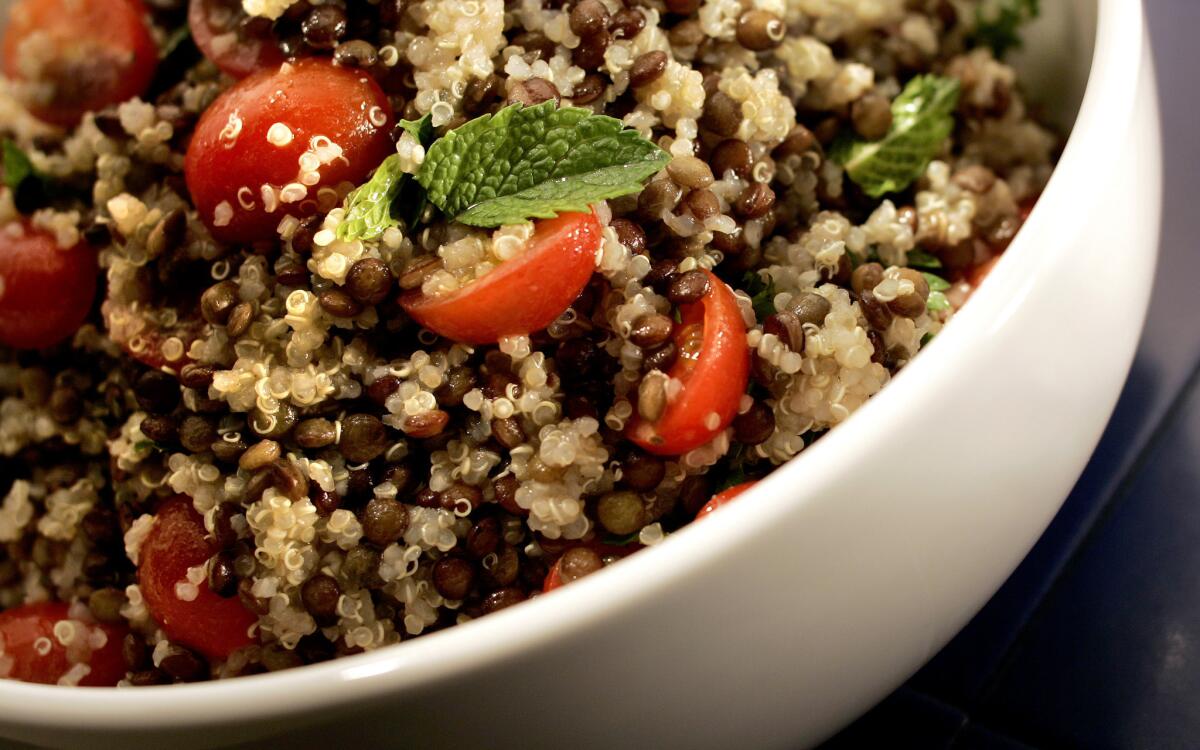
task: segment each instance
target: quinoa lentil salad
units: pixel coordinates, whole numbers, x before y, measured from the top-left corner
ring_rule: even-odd
[[[1059,140],[1031,117],[1005,56],[1035,0],[69,0],[21,0],[12,6],[0,51],[4,189],[0,193],[0,543],[0,676],[61,685],[156,685],[275,671],[392,644],[494,612],[575,581],[708,515],[852,414],[942,329],[1011,240],[1049,176]]]

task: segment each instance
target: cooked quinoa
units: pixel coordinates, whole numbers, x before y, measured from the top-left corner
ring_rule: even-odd
[[[595,204],[602,234],[590,282],[550,326],[483,346],[457,343],[418,326],[396,301],[404,289],[435,297],[468,287],[527,252],[536,228],[530,221],[485,229],[448,221],[427,209],[420,228],[401,223],[370,239],[346,238],[350,183],[314,189],[321,169],[343,157],[339,143],[313,141],[292,184],[249,188],[205,215],[195,207],[184,179],[185,153],[199,117],[233,82],[182,37],[189,11],[184,0],[146,0],[149,32],[166,53],[143,95],[84,114],[76,126],[51,125],[30,114],[31,84],[0,78],[0,128],[45,182],[65,187],[23,199],[11,185],[0,193],[0,232],[44,231],[64,251],[85,242],[97,251],[102,279],[91,312],[68,340],[46,349],[0,349],[0,550],[0,608],[61,601],[70,607],[53,631],[73,667],[56,681],[78,685],[110,625],[120,633],[125,685],[165,684],[272,671],[391,645],[510,606],[599,569],[679,531],[718,492],[769,473],[858,409],[948,323],[989,260],[1002,253],[1049,177],[1059,140],[1030,116],[1014,71],[979,41],[980,3],[968,0],[252,0],[200,3],[224,20],[217,48],[256,43],[280,59],[324,58],[373,78],[398,118],[428,119],[438,136],[508,105],[550,101],[614,117],[667,152],[670,161],[637,193]],[[730,425],[682,455],[656,455],[630,440],[631,424],[656,420],[685,386],[670,369],[679,358],[680,309],[708,289],[707,270],[733,289],[751,358],[750,380]],[[213,593],[251,612],[248,644],[221,658],[170,637],[143,597],[145,551],[161,507],[180,495],[202,520],[211,554],[182,572],[172,591],[185,604]],[[892,102],[921,73],[958,82],[952,129],[912,184],[873,198],[833,155],[840,140],[879,141],[893,125]],[[309,215],[280,213],[271,240],[242,243],[213,238],[244,209],[308,200]],[[416,175],[429,146],[399,127],[389,134],[402,174]],[[280,121],[266,135],[272,145],[290,145],[294,132]],[[13,667],[0,636],[0,677]],[[949,284],[932,290],[927,272]]]

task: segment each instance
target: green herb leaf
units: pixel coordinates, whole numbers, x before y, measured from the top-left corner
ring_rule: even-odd
[[[640,537],[640,530],[625,536],[619,536],[611,534],[605,535],[601,540],[603,544],[613,546],[625,546],[638,542]]]
[[[165,38],[160,49],[160,59],[165,59],[181,48],[179,47],[189,40],[191,36],[190,31],[190,26],[184,23],[169,33]]]
[[[369,180],[347,196],[345,217],[337,229],[338,238],[345,241],[358,239],[365,240],[378,239],[389,228],[398,225],[401,219],[411,226],[424,208],[424,191],[405,189],[414,184],[411,175],[402,171],[400,157],[393,153],[383,161]],[[426,115],[417,121],[401,120],[398,124],[422,145],[426,145],[434,138],[430,115]]]
[[[136,451],[159,450],[163,450],[162,446],[154,440],[146,439],[134,443],[133,447]]]
[[[975,28],[970,37],[975,44],[990,46],[996,58],[1002,58],[1010,49],[1021,48],[1022,42],[1019,34],[1020,26],[1037,17],[1040,13],[1039,0],[997,0],[993,2],[985,2],[976,7]]]
[[[763,321],[771,315],[777,312],[774,302],[776,291],[773,278],[768,275],[765,279],[756,272],[747,272],[743,278],[743,287],[750,296],[757,321]]]
[[[908,266],[919,268],[941,268],[944,266],[938,257],[919,249],[915,249],[907,253],[907,258]]]
[[[470,225],[488,227],[523,222],[532,218],[551,218],[564,211],[586,211],[591,203],[640,191],[644,180],[663,168],[669,160],[668,154],[633,130],[625,129],[621,121],[578,108],[558,108],[550,101],[531,107],[514,104],[493,115],[484,115],[455,129],[433,144],[416,179],[427,189],[429,200],[451,219]]]
[[[927,303],[927,309],[932,312],[938,312],[950,309],[951,305],[942,291],[931,291]]]
[[[919,345],[922,348],[926,346],[935,338],[935,334],[931,332],[926,332],[922,338]]]
[[[43,207],[53,198],[67,194],[65,187],[37,170],[24,151],[11,140],[6,138],[0,144],[0,156],[3,160],[3,182],[12,192],[15,206],[20,213],[27,215]]]
[[[5,185],[15,193],[27,179],[36,178],[37,174],[27,155],[10,139],[5,138],[2,143],[3,171],[3,180]]]
[[[923,272],[922,274],[929,286],[931,292],[943,292],[951,288],[950,283],[941,277],[931,273]]]
[[[960,86],[957,80],[930,75],[923,75],[912,78],[892,104],[893,121],[889,132],[877,142],[844,138],[834,145],[832,157],[845,167],[847,175],[870,196],[877,198],[887,193],[902,191],[920,176],[954,127],[953,113],[959,98]]]

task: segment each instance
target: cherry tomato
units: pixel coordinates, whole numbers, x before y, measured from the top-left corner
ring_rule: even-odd
[[[324,59],[311,58],[254,73],[223,93],[200,117],[185,158],[185,178],[198,212],[217,239],[230,242],[250,242],[274,238],[283,215],[305,216],[334,207],[340,200],[335,188],[341,183],[359,184],[394,149],[389,132],[393,116],[387,96],[368,74],[336,66]]]
[[[44,684],[55,684],[68,673],[74,663],[85,663],[91,670],[76,683],[83,686],[114,686],[127,674],[122,652],[122,641],[128,629],[122,626],[84,622],[70,618],[68,604],[60,602],[45,602],[20,606],[0,613],[0,644],[3,654],[0,658],[0,675],[11,679]],[[76,628],[83,628],[82,632],[76,631],[68,647],[61,644],[54,633],[55,625],[61,621],[71,621]],[[3,663],[10,659],[12,663],[5,669]]]
[[[595,538],[586,541],[570,540],[549,540],[539,535],[539,544],[547,557],[554,560],[543,582],[543,593],[547,593],[564,585],[561,567],[563,557],[568,550],[577,547],[585,547],[590,549],[603,559],[610,558],[623,558],[643,548],[642,544],[635,542],[620,546],[607,544]]]
[[[967,280],[972,289],[976,289],[990,273],[1002,256],[1002,253],[992,257],[983,263],[971,269],[967,275]]]
[[[101,312],[110,338],[130,356],[146,365],[155,369],[167,369],[177,371],[192,361],[187,352],[193,341],[204,332],[203,321],[194,318],[179,322],[171,328],[165,329],[148,319],[140,309],[108,299],[101,305]]]
[[[23,84],[21,93],[30,111],[44,121],[68,127],[77,123],[84,113],[122,102],[143,93],[153,77],[158,58],[158,49],[144,21],[146,12],[140,0],[22,0],[12,7],[2,44],[3,68],[6,76]]]
[[[494,343],[506,335],[525,334],[545,328],[567,309],[585,287],[595,267],[595,257],[601,241],[601,228],[595,216],[589,213],[565,213],[553,219],[540,221],[525,251],[477,280],[455,291],[440,296],[427,296],[418,289],[405,293],[399,302],[410,316],[424,327],[454,341],[476,344]]]
[[[188,15],[188,22],[192,37],[200,51],[222,71],[235,78],[242,78],[258,70],[277,66],[284,61],[284,56],[271,33],[271,24],[263,18],[252,19],[249,25],[240,0],[190,0]]]
[[[716,495],[705,504],[697,513],[696,520],[706,517],[721,507],[727,504],[753,486],[758,483],[756,481],[750,481],[729,488]]]
[[[0,343],[16,348],[29,349],[51,346],[72,335],[88,315],[95,295],[98,269],[96,251],[82,241],[70,249],[60,249],[53,235],[24,223],[12,223],[0,228]]]
[[[206,580],[199,584],[197,597],[190,601],[181,600],[176,593],[176,583],[185,582],[188,568],[202,564],[218,550],[207,538],[203,521],[193,508],[190,499],[184,496],[175,496],[160,506],[151,529],[141,547],[138,571],[139,585],[149,611],[171,640],[194,649],[211,658],[220,659],[228,657],[232,652],[254,642],[247,631],[258,619],[245,608],[238,597],[223,598],[211,591]]]
[[[635,414],[627,430],[628,438],[648,451],[660,455],[680,455],[710,441],[730,424],[736,415],[748,382],[750,361],[745,325],[735,297],[730,289],[714,275],[706,271],[709,278],[709,291],[700,301],[680,306],[681,324],[676,327],[674,342],[680,353],[668,376],[682,382],[682,388],[674,398],[668,397],[668,403],[659,419],[651,422]]]

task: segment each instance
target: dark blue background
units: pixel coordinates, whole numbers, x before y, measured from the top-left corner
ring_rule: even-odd
[[[1129,380],[1101,444],[1067,502],[1030,555],[968,627],[907,684],[825,746],[825,750],[845,748],[1200,748],[1200,461],[1200,392],[1196,382],[1200,357],[1200,256],[1195,210],[1200,192],[1200,39],[1200,0],[1146,0],[1162,110],[1165,162],[1164,229],[1154,295],[1144,336]]]

